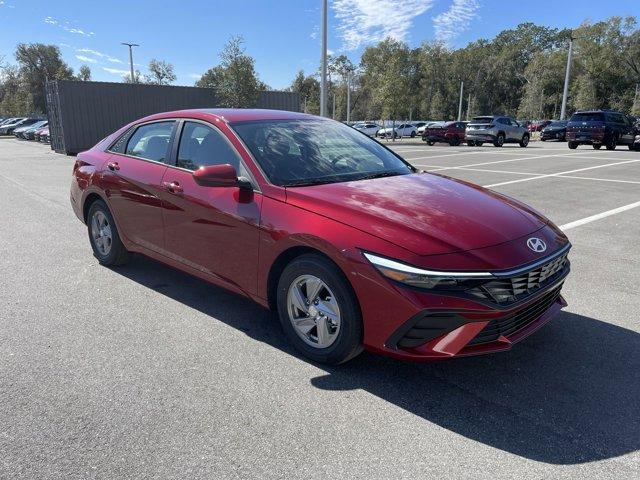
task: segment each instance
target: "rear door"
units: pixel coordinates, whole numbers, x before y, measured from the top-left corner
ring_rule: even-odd
[[[109,150],[110,156],[103,168],[103,185],[120,232],[129,240],[145,248],[164,254],[164,233],[161,205],[162,179],[167,167],[172,138],[177,122],[173,120],[146,123],[136,127],[123,135]]]
[[[257,291],[257,278],[259,226],[262,195],[256,191],[241,190],[237,187],[214,187],[197,185],[193,177],[193,171],[204,166],[219,164],[232,164],[240,176],[252,178],[232,144],[219,129],[207,123],[187,119],[180,128],[179,142],[174,150],[175,164],[169,167],[164,174],[163,183],[167,188],[162,192],[166,245],[173,258],[192,268],[213,276],[245,292],[253,294]]]

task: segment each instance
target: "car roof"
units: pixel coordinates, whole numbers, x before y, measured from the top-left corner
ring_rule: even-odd
[[[205,108],[201,109],[194,109],[171,111],[152,115],[142,120],[148,121],[156,119],[180,117],[207,119],[217,119],[230,123],[237,122],[263,120],[284,120],[313,119],[328,120],[321,117],[297,112],[293,112],[281,110],[257,109],[211,108]]]

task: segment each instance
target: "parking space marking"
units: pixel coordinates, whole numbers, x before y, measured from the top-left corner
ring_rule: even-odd
[[[559,228],[564,231],[593,222],[594,221],[604,218],[635,208],[640,207],[640,201],[597,214],[578,220],[562,225]]]
[[[437,170],[442,170],[464,168],[471,167],[488,165],[528,160],[544,158],[558,157],[562,155],[553,154],[555,155],[541,155],[521,158],[501,160],[495,161],[476,163],[457,166],[444,167]]]
[[[567,174],[601,168],[604,168],[612,166],[633,163],[640,162],[640,158],[635,160],[630,160],[602,165],[595,166],[578,169],[550,174],[539,175],[535,177],[513,180],[494,184],[484,185],[485,188],[489,188],[511,184],[540,179],[552,177],[558,177]]]

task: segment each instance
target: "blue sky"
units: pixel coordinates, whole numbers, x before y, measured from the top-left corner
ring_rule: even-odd
[[[59,45],[66,62],[76,70],[83,64],[91,66],[94,81],[119,81],[128,67],[128,52],[121,42],[141,43],[135,51],[134,61],[143,74],[150,59],[159,58],[172,63],[178,76],[177,84],[191,85],[204,71],[219,62],[218,54],[230,35],[241,34],[245,39],[247,52],[255,58],[260,78],[275,89],[288,86],[298,69],[311,73],[317,69],[320,53],[319,32],[321,0],[184,0],[178,1],[150,0],[108,1],[0,0],[0,54],[12,61],[16,43],[44,42]],[[526,21],[554,27],[575,27],[586,19],[597,21],[613,15],[640,15],[640,0],[527,1],[496,0],[330,0],[329,49],[337,54],[345,53],[357,61],[364,47],[388,35],[404,40],[414,47],[426,40],[441,39],[454,48],[480,38],[491,38],[500,31]]]

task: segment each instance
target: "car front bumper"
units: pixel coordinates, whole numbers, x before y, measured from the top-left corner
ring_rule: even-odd
[[[396,283],[383,277],[372,265],[365,261],[351,278],[356,294],[359,299],[364,322],[364,345],[367,350],[400,359],[419,361],[427,361],[509,350],[513,345],[535,331],[550,320],[566,303],[559,292],[570,269],[567,259],[566,264],[556,276],[549,278],[549,282],[541,284],[539,289],[511,303],[503,304],[471,296],[465,292],[461,294],[419,289]],[[502,255],[521,265],[516,249],[524,241],[520,239],[512,245],[502,245],[487,248],[481,255]],[[561,239],[551,228],[546,227],[535,234],[549,244],[568,250],[570,246],[565,238]],[[466,257],[466,253],[450,254],[454,265]]]

